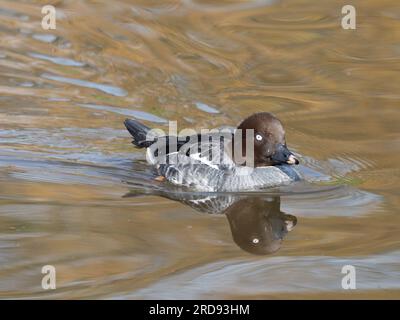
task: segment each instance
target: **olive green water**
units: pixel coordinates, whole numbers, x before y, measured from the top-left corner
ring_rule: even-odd
[[[204,1],[196,0],[174,1],[53,1],[58,14],[56,31],[41,29],[41,9],[48,1],[0,1],[0,298],[126,298],[130,299],[165,298],[400,298],[399,174],[400,150],[400,3],[396,1],[351,1],[357,10],[357,30],[343,30],[340,23],[343,1]],[[288,145],[301,156],[301,170],[307,173],[310,182],[241,197],[223,214],[206,214],[189,205],[190,192],[170,192],[170,186],[152,182],[153,172],[145,165],[143,152],[133,148],[122,123],[126,117],[141,119],[148,125],[165,129],[167,120],[177,120],[179,128],[211,128],[223,125],[235,125],[244,117],[257,111],[271,111],[282,120],[286,128]],[[56,290],[43,290],[41,269],[45,264],[56,267]],[[344,290],[341,285],[343,265],[353,265],[356,269],[356,290]],[[296,221],[289,232],[282,232],[286,221]]]

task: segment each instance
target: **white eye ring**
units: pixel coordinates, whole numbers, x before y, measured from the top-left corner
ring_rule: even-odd
[[[263,139],[261,135],[257,134],[256,136],[256,140],[261,141]]]

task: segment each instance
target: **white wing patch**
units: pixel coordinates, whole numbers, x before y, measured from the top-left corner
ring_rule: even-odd
[[[148,148],[146,158],[149,163],[153,165],[161,165],[165,164],[170,167],[180,170],[184,170],[184,168],[194,168],[193,165],[203,165],[214,170],[218,170],[235,167],[235,164],[228,153],[230,149],[224,145],[221,141],[202,141],[199,143],[188,143],[181,147],[179,151],[172,152],[168,154],[159,156],[155,156],[156,149],[153,146]]]
[[[212,159],[210,160],[208,157],[201,153],[196,153],[188,155],[190,158],[196,161],[198,161],[213,168],[218,169],[220,169],[219,168],[218,164],[214,163]]]

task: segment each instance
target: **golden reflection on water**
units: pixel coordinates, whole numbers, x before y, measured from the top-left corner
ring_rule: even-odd
[[[342,298],[399,298],[399,156],[400,4],[396,1],[352,1],[357,10],[357,30],[343,30],[340,25],[342,1],[284,1],[58,1],[55,5],[58,11],[57,30],[42,31],[40,9],[47,1],[0,1],[0,297],[39,298],[278,298],[319,297]],[[303,165],[329,178],[318,182],[339,187],[328,192],[287,194],[280,197],[281,211],[298,218],[296,228],[286,235],[279,250],[270,255],[254,256],[236,246],[225,215],[207,215],[152,191],[148,194],[122,198],[131,189],[126,183],[133,183],[136,188],[148,189],[151,172],[143,162],[143,153],[132,148],[122,123],[125,117],[135,117],[166,130],[164,120],[177,120],[180,128],[211,128],[222,125],[236,125],[244,116],[257,111],[272,111],[285,123],[288,145],[303,156]],[[340,285],[343,264],[359,266],[361,279],[356,293],[343,292]],[[57,267],[57,290],[42,291],[40,269],[46,263]],[[220,112],[211,114],[203,104]]]

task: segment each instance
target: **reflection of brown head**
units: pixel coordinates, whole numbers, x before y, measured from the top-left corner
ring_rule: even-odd
[[[250,197],[239,200],[227,209],[225,213],[228,219],[231,229],[233,239],[238,246],[244,250],[253,254],[264,255],[272,253],[279,249],[282,241],[286,234],[293,229],[297,222],[296,216],[286,214],[280,211],[280,201],[279,197],[270,198]]]
[[[286,234],[294,228],[297,223],[297,218],[292,215],[286,214],[280,211],[280,196],[275,196],[271,197],[255,195],[247,196],[238,196],[226,194],[220,195],[209,195],[185,193],[177,186],[173,192],[165,192],[162,190],[153,190],[153,193],[163,197],[183,203],[198,211],[213,214],[225,214],[228,220],[234,242],[242,249],[250,253],[260,255],[270,254],[276,251],[280,248],[282,241]],[[129,197],[135,196],[135,192],[130,192],[124,196]]]

